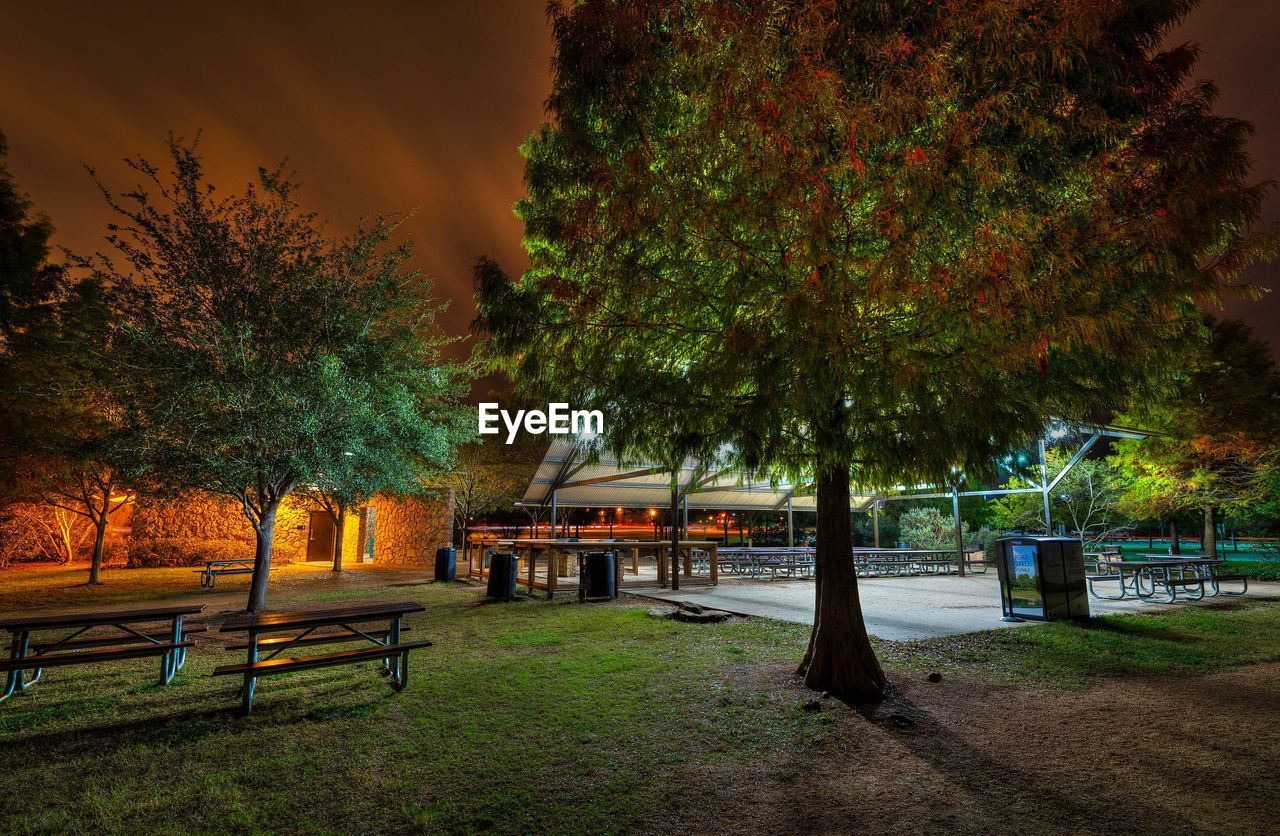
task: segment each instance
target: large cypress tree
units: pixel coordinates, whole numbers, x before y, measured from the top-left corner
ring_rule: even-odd
[[[525,144],[528,197],[518,205],[532,267],[512,285],[489,263],[477,270],[480,323],[497,358],[526,390],[607,410],[608,443],[624,453],[662,453],[665,461],[727,449],[747,468],[814,479],[818,496],[817,608],[810,646],[800,669],[807,684],[857,699],[877,697],[886,683],[863,628],[850,552],[849,485],[951,480],[984,469],[999,451],[1035,435],[1049,416],[1086,419],[1144,385],[1198,328],[1196,304],[1214,296],[1272,247],[1272,236],[1248,237],[1267,190],[1246,184],[1248,124],[1213,114],[1213,85],[1190,82],[1196,49],[1158,46],[1195,0],[902,0],[781,0],[771,3],[694,0],[600,0],[550,6],[557,51],[548,123]]]

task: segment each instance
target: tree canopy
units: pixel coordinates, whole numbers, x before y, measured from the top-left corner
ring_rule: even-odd
[[[145,159],[128,162],[144,184],[122,196],[103,190],[119,218],[108,235],[118,258],[97,265],[122,296],[121,327],[132,365],[129,418],[138,431],[133,451],[137,479],[158,490],[200,489],[234,497],[255,529],[258,549],[248,608],[264,607],[275,515],[281,501],[300,485],[317,482],[338,490],[371,490],[370,474],[387,487],[406,486],[449,465],[456,442],[471,430],[458,400],[465,392],[470,369],[441,356],[446,341],[434,324],[439,305],[431,301],[427,281],[409,265],[411,243],[395,243],[397,220],[380,216],[366,219],[352,235],[332,237],[316,216],[299,208],[295,184],[283,169],[265,170],[241,193],[224,195],[207,182],[197,148],[170,140],[172,172],[167,176]]]
[[[1141,442],[1125,441],[1118,445],[1114,461],[1125,475],[1125,489],[1119,501],[1126,512],[1138,518],[1172,519],[1181,512],[1200,510],[1206,514],[1206,547],[1211,549],[1214,513],[1221,508],[1248,517],[1257,507],[1272,503],[1280,470],[1280,429],[1275,418],[1280,405],[1280,376],[1267,344],[1255,338],[1249,328],[1240,321],[1207,319],[1208,338],[1187,368],[1178,374],[1162,397],[1138,403],[1121,419],[1159,433]]]
[[[1022,2],[702,2],[698,0],[602,1],[551,6],[556,48],[549,123],[525,142],[527,198],[518,205],[532,267],[513,285],[490,263],[477,270],[481,322],[495,355],[520,386],[607,411],[609,446],[667,461],[730,450],[748,468],[815,475],[819,496],[818,614],[805,670],[808,684],[857,697],[878,694],[884,680],[865,641],[848,556],[848,478],[872,485],[948,480],[988,468],[999,452],[1035,436],[1049,416],[1086,420],[1151,384],[1200,327],[1196,306],[1235,282],[1240,270],[1270,253],[1276,235],[1250,235],[1268,187],[1246,184],[1248,124],[1213,112],[1214,86],[1191,80],[1195,48],[1158,46],[1194,0],[1086,0],[1029,6]]]

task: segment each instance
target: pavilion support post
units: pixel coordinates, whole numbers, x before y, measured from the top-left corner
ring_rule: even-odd
[[[788,547],[795,547],[794,527],[793,506],[792,499],[788,497],[787,504],[787,521],[788,543]]]
[[[553,490],[551,494],[551,516],[550,523],[551,535],[553,539],[558,538],[557,520],[558,522],[558,509],[557,505],[558,501],[557,491]]]
[[[880,548],[879,508],[880,504],[878,497],[873,497],[872,506],[873,538],[874,548]]]
[[[672,482],[670,514],[671,526],[671,538],[670,559],[668,563],[672,590],[676,592],[679,588],[679,582],[681,562],[680,557],[680,526],[679,521],[680,499],[678,477],[678,473],[672,473]]]
[[[683,540],[691,540],[692,538],[689,532],[688,503],[688,496],[686,492],[681,499],[682,508],[681,529],[681,535]],[[690,547],[685,552],[683,556],[683,566],[686,577],[692,577],[693,572],[692,559],[692,548]]]
[[[1037,441],[1042,479],[1041,486],[1045,524],[1045,531],[1047,535],[1052,535],[1052,524],[1050,506],[1050,495],[1045,440],[1042,438]]]
[[[965,561],[963,537],[962,522],[960,512],[959,496],[958,487],[953,486],[952,497],[954,528],[957,557],[958,572],[961,577],[965,576]]]

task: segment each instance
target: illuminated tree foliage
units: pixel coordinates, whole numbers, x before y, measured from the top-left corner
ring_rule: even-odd
[[[404,484],[448,466],[467,414],[456,402],[466,389],[468,369],[440,358],[444,339],[433,322],[439,307],[429,300],[427,282],[407,265],[412,245],[392,243],[397,224],[381,217],[368,220],[351,236],[331,239],[316,216],[301,211],[294,197],[295,184],[279,171],[265,171],[244,193],[222,196],[207,182],[196,149],[170,141],[173,173],[167,177],[145,160],[129,163],[146,184],[120,197],[106,195],[119,217],[109,237],[123,264],[101,266],[123,297],[122,326],[135,372],[128,403],[139,432],[133,458],[149,487],[178,491],[195,488],[231,496],[238,501],[256,534],[256,556],[247,609],[260,612],[265,606],[274,522],[281,502],[298,487],[315,482],[345,495],[361,475],[376,471],[393,484]]]
[[[714,2],[707,0],[601,0],[550,6],[556,49],[548,123],[525,143],[528,197],[518,205],[532,267],[513,285],[489,262],[477,268],[480,323],[495,355],[522,388],[606,410],[609,445],[628,453],[660,454],[664,463],[730,448],[742,465],[771,473],[812,475],[818,494],[817,606],[813,636],[801,670],[808,684],[856,699],[879,696],[886,682],[865,635],[850,556],[850,479],[868,486],[946,480],[985,469],[998,452],[1034,436],[1049,415],[1080,420],[1115,405],[1169,359],[1198,325],[1195,302],[1215,296],[1274,242],[1247,236],[1267,190],[1246,185],[1248,124],[1213,114],[1213,85],[1189,82],[1196,50],[1158,46],[1195,0],[966,0]]]
[[[1050,493],[1050,515],[1055,524],[1062,523],[1086,545],[1112,537],[1128,529],[1132,522],[1118,507],[1120,498],[1128,483],[1118,469],[1105,459],[1083,458],[1073,466]],[[1038,492],[1000,495],[991,505],[991,521],[999,529],[1045,531],[1043,495]],[[1046,452],[1046,462],[1049,475],[1060,473],[1070,460],[1071,452],[1055,446]],[[1035,483],[1014,474],[1001,487],[1008,489],[1024,489],[1036,487]]]
[[[1210,337],[1189,369],[1177,376],[1174,386],[1161,398],[1141,404],[1121,419],[1161,433],[1142,442],[1122,441],[1113,459],[1125,476],[1121,507],[1136,517],[1174,520],[1182,512],[1199,511],[1204,515],[1204,552],[1216,554],[1216,516],[1223,508],[1248,518],[1257,507],[1273,503],[1280,469],[1280,429],[1275,420],[1280,411],[1280,376],[1267,344],[1254,338],[1249,327],[1240,321],[1208,322]]]
[[[0,433],[5,493],[44,506],[43,512],[29,507],[26,517],[50,522],[65,561],[74,560],[84,533],[93,538],[89,584],[99,584],[106,531],[111,516],[132,498],[121,482],[117,459],[126,430],[118,397],[122,361],[113,345],[111,295],[95,276],[73,277],[71,272],[49,261],[49,240],[53,227],[46,218],[28,218],[29,206],[4,171],[0,169],[0,393]],[[0,154],[5,149],[0,135]]]
[[[49,261],[52,225],[48,218],[33,214],[31,202],[13,180],[2,160],[8,149],[4,135],[0,132],[0,443],[0,486],[10,493],[13,489],[20,446],[17,442],[22,396],[18,385],[24,372],[12,360],[19,350],[15,342],[31,331],[44,329],[52,307],[63,287],[63,272]]]

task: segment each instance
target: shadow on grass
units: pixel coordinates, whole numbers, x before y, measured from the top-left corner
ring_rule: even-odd
[[[883,701],[864,705],[846,703],[864,720],[866,732],[888,735],[911,756],[954,787],[975,799],[999,799],[999,805],[988,808],[989,821],[974,823],[978,826],[1002,831],[1010,825],[1010,816],[1031,816],[1037,822],[1051,822],[1058,831],[1098,832],[1099,823],[1113,820],[1117,810],[1129,809],[1134,799],[1097,788],[1081,794],[1076,787],[1053,783],[1051,775],[1038,774],[1004,758],[994,757],[965,739],[964,735],[893,687],[892,682]],[[1164,832],[1190,832],[1193,824],[1174,807],[1160,807],[1150,798],[1143,802]],[[795,823],[810,821],[813,807],[805,805],[805,799],[797,797],[793,813]],[[812,762],[797,763],[801,775],[812,771]],[[1028,758],[1041,758],[1039,753],[1028,751]]]

